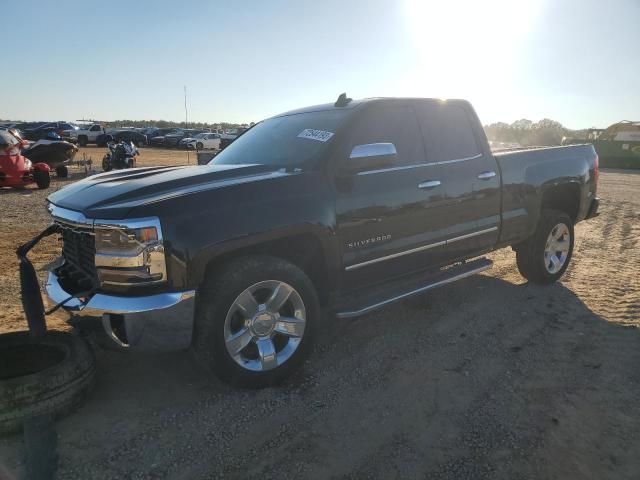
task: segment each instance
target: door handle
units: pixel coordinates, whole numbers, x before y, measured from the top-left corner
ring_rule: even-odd
[[[431,189],[441,185],[441,182],[438,180],[431,180],[429,181],[425,181],[418,184],[418,188],[423,189]]]
[[[494,171],[486,171],[481,173],[476,177],[479,179],[485,180],[490,179],[496,176],[496,172]]]

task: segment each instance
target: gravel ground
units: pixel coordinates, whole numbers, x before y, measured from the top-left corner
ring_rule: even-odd
[[[640,478],[640,266],[640,173],[603,171],[598,192],[603,199],[600,217],[578,225],[574,261],[561,282],[548,287],[529,286],[516,271],[514,253],[507,249],[491,254],[496,266],[487,272],[352,321],[326,319],[317,347],[303,370],[282,387],[253,392],[230,388],[200,369],[188,354],[142,355],[98,350],[98,382],[86,406],[59,422],[59,479],[332,478],[505,478],[552,478],[565,479]],[[0,192],[4,215],[0,219],[0,256],[11,267],[0,273],[0,331],[24,327],[17,296],[17,281],[11,249],[47,224],[43,208],[45,192]],[[20,437],[0,438],[0,458],[10,471],[23,472]],[[54,240],[35,251],[36,265],[41,268],[56,255]],[[55,318],[50,324],[63,329],[62,318]]]

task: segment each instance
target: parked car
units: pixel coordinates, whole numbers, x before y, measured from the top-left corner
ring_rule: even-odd
[[[110,142],[132,142],[139,148],[147,144],[147,136],[135,130],[123,130],[110,133],[105,133],[97,137],[96,142],[97,146],[104,147]]]
[[[49,187],[50,183],[50,169],[48,165],[44,163],[34,163],[29,159],[21,154],[21,149],[29,143],[20,137],[18,131],[0,128],[0,187],[5,187],[22,188],[30,184],[35,183],[39,189],[44,189]]]
[[[192,137],[187,137],[180,140],[179,145],[184,148],[195,149],[199,150],[208,149],[219,149],[220,145],[220,135],[216,133],[205,133],[199,133]]]
[[[169,128],[165,128],[163,129],[158,129],[157,134],[150,139],[150,145],[155,146],[165,146],[165,136],[171,134],[177,133],[177,129]]]
[[[182,139],[192,137],[198,134],[203,132],[203,130],[189,129],[176,129],[175,131],[169,134],[165,135],[164,140],[164,147],[177,147]]]
[[[225,134],[221,135],[220,150],[224,149],[234,141],[238,137],[249,129],[246,127],[240,127],[228,130]]]
[[[342,94],[336,103],[292,111],[263,121],[254,126],[205,166],[121,171],[86,178],[49,196],[49,211],[63,232],[62,265],[48,272],[47,296],[75,316],[98,316],[114,344],[127,349],[182,349],[190,347],[227,382],[255,387],[276,384],[302,365],[322,324],[320,308],[343,318],[357,317],[396,301],[484,271],[493,263],[481,255],[505,247],[514,248],[520,273],[531,282],[547,285],[559,279],[568,267],[574,246],[574,224],[597,214],[598,159],[592,145],[544,148],[492,154],[479,120],[469,102],[459,100],[405,99],[384,98],[352,101]],[[389,324],[389,329],[402,329],[402,323]]]
[[[42,139],[51,138],[50,133],[52,132],[61,138],[65,137],[67,132],[73,126],[66,122],[48,122],[29,128],[23,127],[19,129],[21,131],[24,138],[33,141]]]
[[[24,122],[15,124],[10,127],[20,132],[23,133],[28,130],[32,130],[42,126],[50,122],[45,122],[40,121],[36,122]]]

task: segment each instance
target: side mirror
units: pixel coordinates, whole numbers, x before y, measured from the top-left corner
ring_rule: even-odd
[[[386,168],[396,164],[397,160],[397,151],[394,143],[373,143],[354,146],[347,163],[346,170],[352,173],[356,173],[371,170]]]

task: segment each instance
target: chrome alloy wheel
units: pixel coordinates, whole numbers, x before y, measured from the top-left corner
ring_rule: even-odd
[[[551,231],[546,242],[544,253],[545,269],[551,274],[555,274],[562,269],[567,259],[570,247],[570,232],[568,227],[562,223],[558,223]]]
[[[235,299],[226,316],[224,326],[224,338],[227,351],[237,364],[246,369],[253,371],[267,371],[285,363],[294,353],[300,344],[305,331],[306,321],[306,310],[300,294],[291,286],[284,282],[273,280],[266,280],[255,284],[247,288]]]

